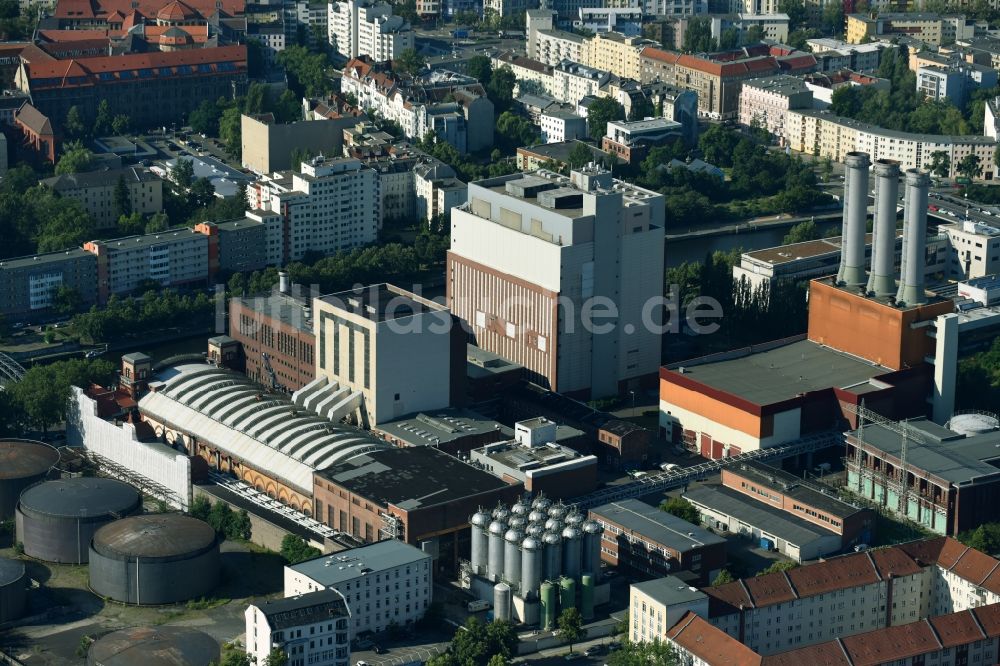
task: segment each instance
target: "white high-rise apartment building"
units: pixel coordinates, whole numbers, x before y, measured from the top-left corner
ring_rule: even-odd
[[[414,48],[414,34],[410,24],[398,16],[393,15],[392,5],[374,0],[343,0],[338,2],[329,3],[328,10],[329,41],[336,51],[350,59],[364,54],[377,62],[396,59],[407,49]]]
[[[327,255],[365,245],[376,240],[381,216],[378,173],[352,158],[319,158],[302,163],[299,173],[288,171],[265,176],[246,189],[251,212],[266,211],[281,217],[281,231],[268,234],[269,241],[278,244],[268,248],[269,260],[280,256],[281,264],[302,259],[306,252],[312,251]]]
[[[566,176],[543,170],[482,180],[468,185],[468,203],[452,210],[452,230],[447,272],[447,300],[452,313],[466,321],[479,346],[524,366],[533,381],[560,392],[586,396],[607,396],[636,388],[640,382],[654,379],[660,363],[660,333],[653,324],[663,321],[662,298],[664,211],[662,195],[612,178],[610,172],[591,165]]]

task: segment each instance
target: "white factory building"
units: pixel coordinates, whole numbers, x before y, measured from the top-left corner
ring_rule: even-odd
[[[286,598],[326,589],[335,590],[345,598],[353,621],[352,635],[386,630],[390,625],[407,626],[422,618],[432,599],[432,580],[431,555],[401,541],[390,539],[369,545],[324,556],[284,568],[284,594]]]
[[[656,373],[660,363],[660,334],[643,323],[644,309],[662,295],[664,215],[662,195],[612,178],[610,172],[594,165],[573,171],[570,178],[546,170],[487,179],[469,185],[469,202],[452,210],[451,250],[448,255],[448,305],[470,328],[478,346],[524,366],[532,380],[556,391],[579,395],[606,396],[633,389]],[[617,311],[594,327],[587,312],[606,306]]]
[[[350,612],[343,596],[334,590],[322,590],[314,592],[250,605],[245,612],[245,641],[247,654],[255,664],[265,664],[273,649],[280,649],[288,658],[288,666],[349,666],[351,633]]]

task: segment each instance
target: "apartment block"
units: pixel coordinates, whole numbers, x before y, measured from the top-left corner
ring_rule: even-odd
[[[334,591],[346,601],[351,621],[350,633],[352,637],[365,632],[380,632],[392,626],[407,627],[422,618],[432,600],[433,590],[431,555],[393,538],[381,542],[343,551],[297,564],[284,566],[284,589],[285,601],[298,596],[325,590]]]
[[[986,35],[987,23],[967,18],[963,15],[944,15],[914,12],[912,13],[880,13],[876,18],[865,14],[847,14],[846,19],[846,42],[853,44],[860,44],[868,40],[890,40],[895,37],[903,36],[937,46],[949,45],[957,41]]]
[[[392,285],[380,284],[316,298],[313,302],[314,331],[317,347],[315,374],[317,381],[346,388],[361,395],[360,412],[371,426],[397,419],[410,413],[461,404],[464,391],[465,353],[464,335],[448,308]]]
[[[611,80],[612,74],[605,70],[600,70],[573,61],[565,60],[558,63],[553,69],[552,96],[560,102],[576,105],[584,98],[590,96],[599,96],[602,88]]]
[[[79,294],[84,305],[89,306],[97,303],[98,268],[96,255],[78,248],[64,251],[0,260],[0,314],[13,323],[21,318],[45,313],[51,308],[56,291],[60,287],[72,288]]]
[[[652,147],[663,145],[683,135],[682,123],[664,118],[648,118],[643,120],[627,121],[612,121],[607,123],[606,133],[602,140],[602,149],[620,158],[628,164],[635,164],[643,160]]]
[[[289,665],[310,664],[317,666],[347,666],[350,662],[351,618],[344,596],[334,590],[320,590],[296,596],[251,604],[245,612],[246,641],[247,653],[256,664],[264,664],[274,649],[280,650],[287,657]]]
[[[649,40],[635,36],[630,37],[616,32],[597,33],[589,40],[586,52],[587,60],[581,61],[593,68],[611,72],[622,78],[639,80],[641,75],[640,55],[644,47],[656,45]]]
[[[527,57],[553,67],[564,60],[585,63],[589,61],[589,41],[578,34],[555,28],[556,13],[550,10],[545,9],[527,12]]]
[[[818,71],[825,72],[846,69],[858,72],[872,72],[878,68],[885,53],[898,47],[894,45],[880,42],[873,42],[861,44],[852,44],[845,41],[831,38],[816,38],[807,40],[807,44],[816,57],[818,65]]]
[[[428,160],[421,161],[412,171],[416,203],[416,214],[418,218],[429,222],[440,216],[449,216],[452,209],[465,203],[467,199],[467,185],[459,179],[453,168],[436,160]]]
[[[739,121],[741,125],[748,127],[758,127],[777,137],[783,137],[785,121],[788,109],[811,108],[813,103],[813,94],[802,78],[783,75],[744,82],[740,94],[740,108]]]
[[[627,37],[633,37],[641,35],[643,12],[640,7],[580,7],[578,17],[573,23],[574,28],[588,30],[596,34],[612,32],[618,33]]]
[[[404,50],[414,48],[414,34],[410,24],[400,17],[394,15],[392,5],[376,0],[343,0],[328,4],[328,26],[329,42],[338,53],[347,58],[355,58],[362,55],[367,56],[377,62],[398,59]]]
[[[279,264],[300,260],[308,252],[317,252],[326,255],[366,245],[376,240],[382,216],[377,172],[364,166],[359,160],[346,158],[316,158],[301,164],[299,172],[279,172],[262,178],[246,188],[251,212],[262,211],[258,219],[268,225],[268,242],[277,244],[269,250],[268,264],[280,256]],[[275,216],[281,228],[275,231]]]
[[[996,140],[990,137],[973,135],[955,136],[910,133],[882,128],[817,110],[798,109],[788,111],[785,126],[785,144],[793,150],[830,158],[835,161],[843,161],[849,152],[857,151],[869,153],[873,158],[898,161],[902,170],[913,168],[927,170],[930,166],[933,153],[940,151],[948,155],[951,167],[950,178],[957,175],[957,166],[966,155],[977,155],[983,168],[980,179],[994,180],[997,167],[993,158]]]
[[[147,169],[140,167],[130,167],[122,169],[116,169],[59,175],[41,180],[41,184],[45,185],[62,197],[79,201],[84,209],[94,220],[96,229],[116,228],[119,217],[123,212],[115,200],[115,193],[120,181],[125,183],[128,194],[127,205],[130,211],[145,215],[163,211],[162,180]]]
[[[447,302],[453,313],[465,321],[478,346],[523,365],[531,380],[558,392],[589,396],[616,395],[654,377],[659,358],[659,335],[642,321],[643,307],[662,293],[664,218],[661,195],[611,178],[611,173],[597,166],[573,171],[570,178],[543,170],[469,183],[469,202],[452,211],[451,249],[448,256]],[[596,297],[616,303],[617,315],[610,330],[581,325],[582,310]]]
[[[543,112],[539,116],[541,132],[541,140],[546,143],[562,142],[580,139],[585,140],[589,137],[586,118],[582,117],[570,110],[563,108],[554,108]]]

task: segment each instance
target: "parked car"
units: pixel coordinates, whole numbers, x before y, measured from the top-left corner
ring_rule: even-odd
[[[585,650],[584,655],[588,657],[595,656],[604,653],[604,645],[592,645]]]
[[[476,600],[468,602],[467,606],[468,612],[477,612],[489,609],[491,605],[488,601],[482,600]]]
[[[384,654],[388,651],[387,650],[379,644],[375,644],[374,646],[373,644],[372,650],[377,654],[382,655],[380,654]]]

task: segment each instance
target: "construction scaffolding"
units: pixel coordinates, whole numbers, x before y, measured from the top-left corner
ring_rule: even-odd
[[[177,495],[174,491],[103,456],[87,449],[73,449],[83,458],[93,464],[102,475],[129,483],[138,489],[144,495],[163,502],[172,507],[182,509],[190,503]]]

